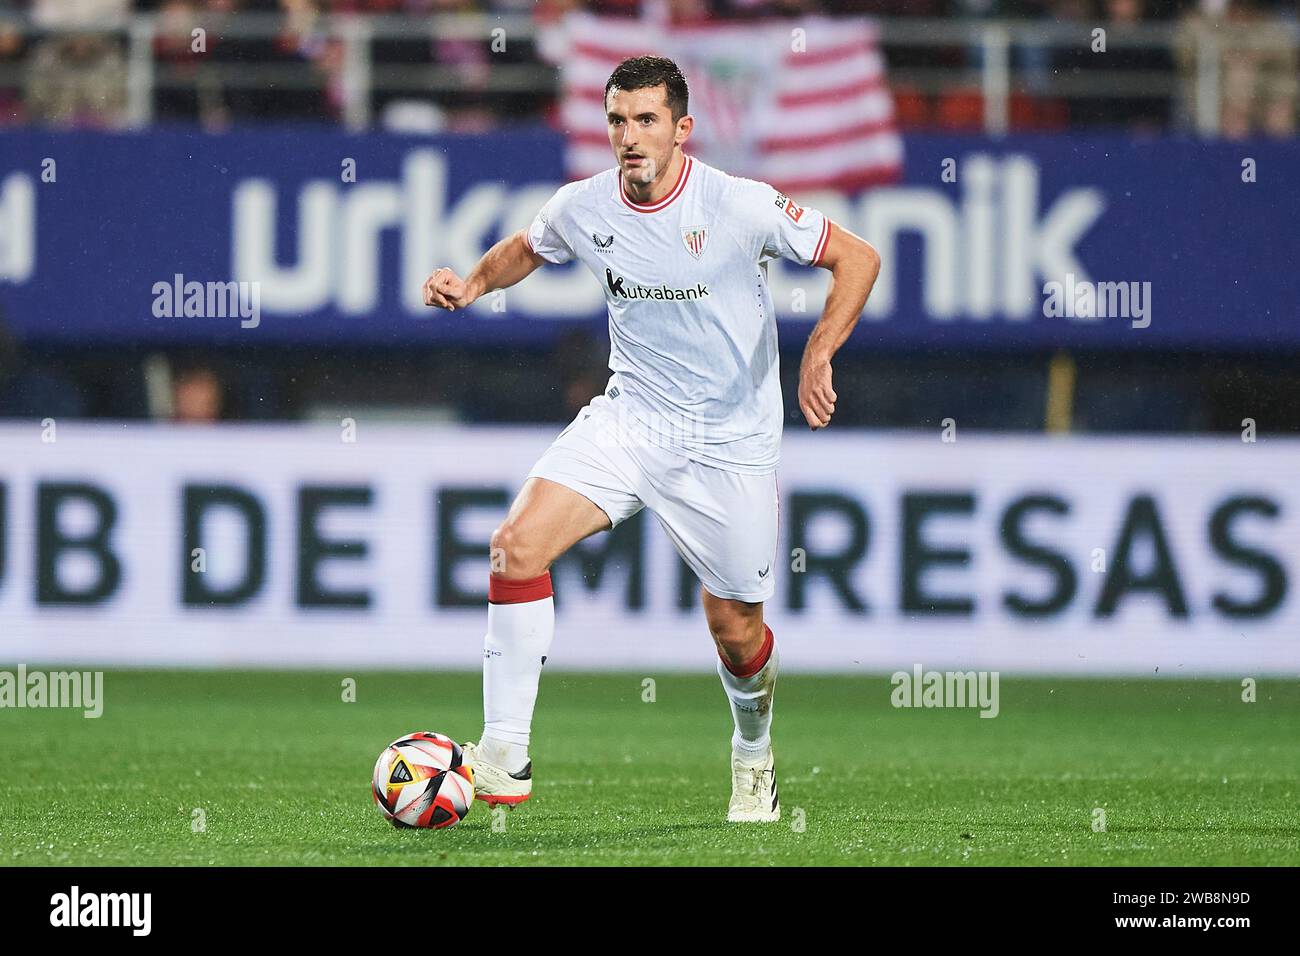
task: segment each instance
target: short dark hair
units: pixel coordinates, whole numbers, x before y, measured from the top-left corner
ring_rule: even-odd
[[[615,88],[627,91],[651,88],[661,85],[666,86],[666,99],[674,124],[687,114],[689,93],[686,79],[674,61],[665,57],[644,55],[626,59],[617,66],[606,83],[604,101],[607,105],[610,91]]]

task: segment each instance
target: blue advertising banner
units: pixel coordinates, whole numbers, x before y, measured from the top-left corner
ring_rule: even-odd
[[[496,238],[527,225],[562,181],[563,138],[548,130],[426,137],[280,128],[211,134],[177,129],[123,134],[0,132],[0,314],[18,337],[35,344],[152,343],[353,345],[546,344],[575,327],[604,333],[604,287],[578,263],[543,268],[498,299],[487,295],[466,313],[436,312],[421,305],[420,284],[434,266],[449,265],[464,275]],[[1045,137],[909,136],[902,183],[854,194],[813,193],[794,197],[872,241],[883,255],[883,272],[850,346],[888,349],[1097,347],[1127,349],[1300,348],[1300,201],[1300,142],[1204,143],[1190,139],[1071,136]],[[801,342],[819,316],[830,273],[776,260],[768,269],[784,342]]]

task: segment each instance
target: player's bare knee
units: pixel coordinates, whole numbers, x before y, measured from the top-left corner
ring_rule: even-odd
[[[524,579],[538,576],[545,572],[548,566],[542,548],[531,543],[529,534],[522,533],[514,522],[507,521],[493,531],[490,540],[491,574],[508,579]]]
[[[729,661],[736,663],[741,661],[745,658],[746,643],[744,633],[739,629],[733,628],[721,630],[713,630],[713,637],[719,653]]]

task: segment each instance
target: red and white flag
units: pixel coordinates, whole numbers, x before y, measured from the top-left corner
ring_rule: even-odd
[[[640,20],[572,13],[554,27],[542,46],[562,72],[561,127],[568,137],[567,164],[570,179],[584,178],[616,165],[608,138],[603,102],[604,85],[617,64],[627,57],[649,54],[671,57],[684,72],[691,90],[689,112],[697,121],[685,151],[731,174],[766,181],[787,194],[819,189],[849,191],[898,179],[903,156],[875,23],[860,18],[717,22],[672,27]]]

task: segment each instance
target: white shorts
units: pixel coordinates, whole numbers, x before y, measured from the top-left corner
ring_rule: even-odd
[[[713,596],[753,603],[769,600],[775,592],[778,492],[775,471],[760,475],[740,474],[705,465],[640,434],[632,436],[611,407],[613,400],[602,394],[582,409],[527,474],[557,482],[587,497],[607,514],[613,527],[647,507],[654,514],[683,559]]]

